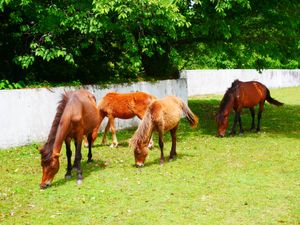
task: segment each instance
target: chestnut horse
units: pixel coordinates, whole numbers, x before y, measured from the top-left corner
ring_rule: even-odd
[[[83,136],[86,135],[89,143],[88,162],[92,161],[91,144],[92,140],[96,138],[97,136],[99,120],[99,116],[96,104],[95,97],[89,92],[83,89],[76,91],[69,91],[62,95],[62,98],[58,105],[57,110],[47,141],[40,150],[41,158],[41,163],[43,174],[40,186],[43,189],[49,186],[59,169],[59,157],[63,142],[65,142],[66,148],[66,153],[68,162],[67,167],[67,172],[64,178],[70,178],[72,169],[74,167],[77,171],[77,183],[80,184],[82,180],[82,172],[80,164],[81,158],[81,147]],[[74,139],[76,151],[73,167],[71,164],[71,156],[72,154],[70,146],[71,139]]]
[[[148,106],[157,98],[152,95],[143,92],[123,93],[118,93],[112,92],[105,95],[99,102],[98,107],[100,117],[99,128],[104,117],[108,117],[108,122],[105,128],[102,140],[102,144],[106,143],[107,132],[111,129],[113,142],[112,142],[111,147],[117,147],[118,143],[116,135],[115,122],[115,118],[128,119],[132,118],[136,116],[140,119],[142,119]]]
[[[154,101],[149,107],[141,123],[133,136],[130,140],[129,145],[134,149],[135,163],[137,167],[143,166],[146,158],[148,154],[148,145],[153,131],[157,131],[159,135],[159,144],[161,153],[160,162],[162,164],[164,163],[164,159],[163,146],[164,148],[163,135],[164,131],[170,131],[172,138],[172,145],[170,153],[170,159],[171,161],[176,154],[176,132],[183,112],[187,118],[191,126],[192,127],[196,127],[198,123],[198,118],[189,108],[182,100],[174,96],[168,96],[162,99]]]
[[[254,107],[259,103],[258,117],[258,121],[256,131],[259,132],[262,113],[264,109],[265,100],[274,105],[280,106],[284,104],[274,99],[270,96],[270,92],[268,88],[264,85],[259,82],[255,81],[244,82],[237,80],[235,80],[230,88],[226,92],[220,104],[219,110],[216,116],[216,120],[218,125],[218,137],[224,137],[226,130],[228,126],[228,116],[233,108],[235,112],[235,116],[233,125],[230,133],[233,135],[236,133],[236,125],[238,121],[240,128],[240,133],[243,133],[243,129],[241,119],[241,113],[243,108],[249,108],[251,113],[252,121],[251,130],[255,129],[255,120],[254,122],[255,114]]]

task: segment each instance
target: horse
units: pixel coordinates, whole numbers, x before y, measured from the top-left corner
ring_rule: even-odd
[[[198,122],[198,118],[183,101],[179,98],[175,96],[168,96],[160,100],[155,100],[148,108],[143,119],[138,128],[129,142],[129,145],[134,149],[135,163],[137,167],[143,166],[146,158],[148,154],[148,145],[153,132],[153,131],[157,131],[159,135],[159,145],[161,153],[160,162],[161,165],[164,164],[164,155],[163,150],[164,146],[163,137],[163,133],[166,131],[170,131],[172,139],[172,145],[169,160],[173,160],[174,156],[177,155],[176,148],[176,132],[183,112],[186,117],[193,128],[197,126]]]
[[[106,117],[108,117],[108,122],[105,128],[102,140],[102,144],[106,144],[106,137],[109,130],[110,129],[112,133],[112,143],[109,147],[118,147],[118,141],[116,135],[115,122],[115,118],[128,119],[132,118],[136,116],[140,119],[142,119],[148,106],[157,98],[154,96],[144,92],[122,93],[110,92],[105,95],[100,101],[98,105],[98,109],[100,117],[100,121],[98,127],[100,127],[102,120]]]
[[[243,108],[249,108],[251,114],[252,120],[251,130],[255,129],[255,112],[254,107],[259,104],[258,119],[256,131],[259,132],[261,128],[261,119],[262,113],[264,109],[264,104],[266,100],[271,104],[278,106],[280,106],[284,104],[276,100],[271,97],[269,89],[264,85],[260,82],[254,81],[243,82],[235,79],[230,88],[228,88],[221,101],[219,109],[216,116],[216,120],[218,127],[218,137],[224,137],[226,130],[228,126],[228,116],[233,108],[235,112],[234,122],[230,134],[235,136],[236,132],[236,125],[239,121],[240,131],[241,135],[244,131],[242,124],[241,117],[241,113]]]
[[[91,143],[97,136],[99,120],[99,116],[95,97],[88,91],[81,89],[81,90],[65,92],[62,97],[58,105],[49,135],[47,141],[40,150],[42,171],[42,179],[39,188],[44,189],[51,185],[51,183],[59,169],[59,157],[63,142],[65,142],[67,159],[67,171],[65,175],[66,179],[71,178],[71,172],[73,168],[77,169],[77,183],[80,184],[83,178],[80,164],[82,156],[81,153],[81,146],[84,134],[87,138],[89,143],[88,162],[92,162]],[[71,139],[74,139],[76,151],[73,166],[72,168],[71,161],[72,152],[70,146]]]

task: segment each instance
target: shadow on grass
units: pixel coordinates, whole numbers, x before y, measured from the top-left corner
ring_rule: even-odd
[[[278,134],[283,135],[290,138],[300,138],[299,133],[300,135],[300,105],[284,105],[279,107],[265,103],[265,109],[262,115],[261,124],[261,131],[273,134]],[[215,136],[217,132],[217,125],[215,121],[215,116],[219,108],[220,101],[215,99],[207,100],[190,100],[189,105],[192,110],[199,118],[199,126],[195,129],[190,129],[187,123],[183,123],[179,129],[182,135],[187,138],[194,133],[200,132],[203,134]],[[248,133],[255,133],[252,131],[250,131],[251,122],[251,118],[250,113],[248,109],[244,109],[241,116],[242,118],[242,122],[245,132],[241,137],[247,136]],[[229,125],[227,131],[231,129],[233,122],[234,113],[231,112],[229,121]],[[257,123],[257,106],[256,111],[255,123]]]
[[[165,164],[172,163],[178,160],[180,160],[184,158],[185,157],[194,157],[194,155],[182,153],[177,153],[176,157],[175,155],[173,159],[173,160],[170,161],[169,159],[169,152],[165,152],[164,151],[165,157],[164,165]],[[157,151],[158,157],[152,160],[147,158],[146,159],[144,166],[144,167],[148,167],[160,165],[160,149],[158,153]],[[136,167],[134,164],[133,167]],[[154,158],[153,155],[152,158]],[[155,154],[154,152],[153,154]]]
[[[105,161],[101,160],[93,160],[93,162],[91,163],[87,163],[87,161],[83,161],[82,159],[81,164],[82,173],[84,180],[83,178],[83,183],[85,178],[89,176],[92,172],[103,170],[106,168]],[[72,177],[69,179],[62,178],[53,182],[51,186],[53,186],[57,187],[63,185],[67,182],[75,182],[76,184],[77,178],[77,172],[78,171],[74,170],[72,172]],[[63,169],[62,167],[61,169]]]

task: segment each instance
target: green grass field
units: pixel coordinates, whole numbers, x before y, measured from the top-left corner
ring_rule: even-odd
[[[257,133],[246,130],[243,136],[216,138],[216,127],[214,116],[222,96],[205,96],[195,97],[189,100],[189,105],[199,117],[199,127],[191,130],[186,119],[182,119],[178,132],[177,150],[178,154],[177,158],[171,162],[166,161],[165,166],[160,166],[159,161],[160,154],[157,142],[157,135],[155,135],[155,147],[149,154],[144,168],[138,169],[134,167],[133,151],[128,147],[127,141],[133,133],[133,129],[118,132],[120,147],[112,149],[108,146],[99,146],[101,134],[93,151],[94,164],[86,164],[87,150],[83,148],[83,160],[82,164],[84,180],[81,186],[76,185],[76,176],[70,180],[64,180],[66,164],[65,148],[62,150],[61,167],[51,187],[45,190],[40,190],[39,185],[41,178],[40,156],[37,149],[39,145],[33,145],[0,151],[0,224],[197,224],[300,224],[300,87],[271,90],[271,96],[286,104],[282,107],[277,107],[267,104],[262,117],[262,132]],[[242,117],[245,129],[250,128],[250,114],[248,110],[244,110]],[[171,147],[170,134],[165,134],[165,154],[168,155]]]

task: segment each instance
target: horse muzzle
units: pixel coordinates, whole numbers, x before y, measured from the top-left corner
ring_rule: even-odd
[[[222,138],[226,135],[224,134],[217,134],[217,137]]]
[[[136,167],[139,168],[144,167],[144,164],[142,163],[136,163]]]
[[[42,183],[40,185],[40,189],[45,189],[51,186],[51,182],[49,180],[48,182]]]

